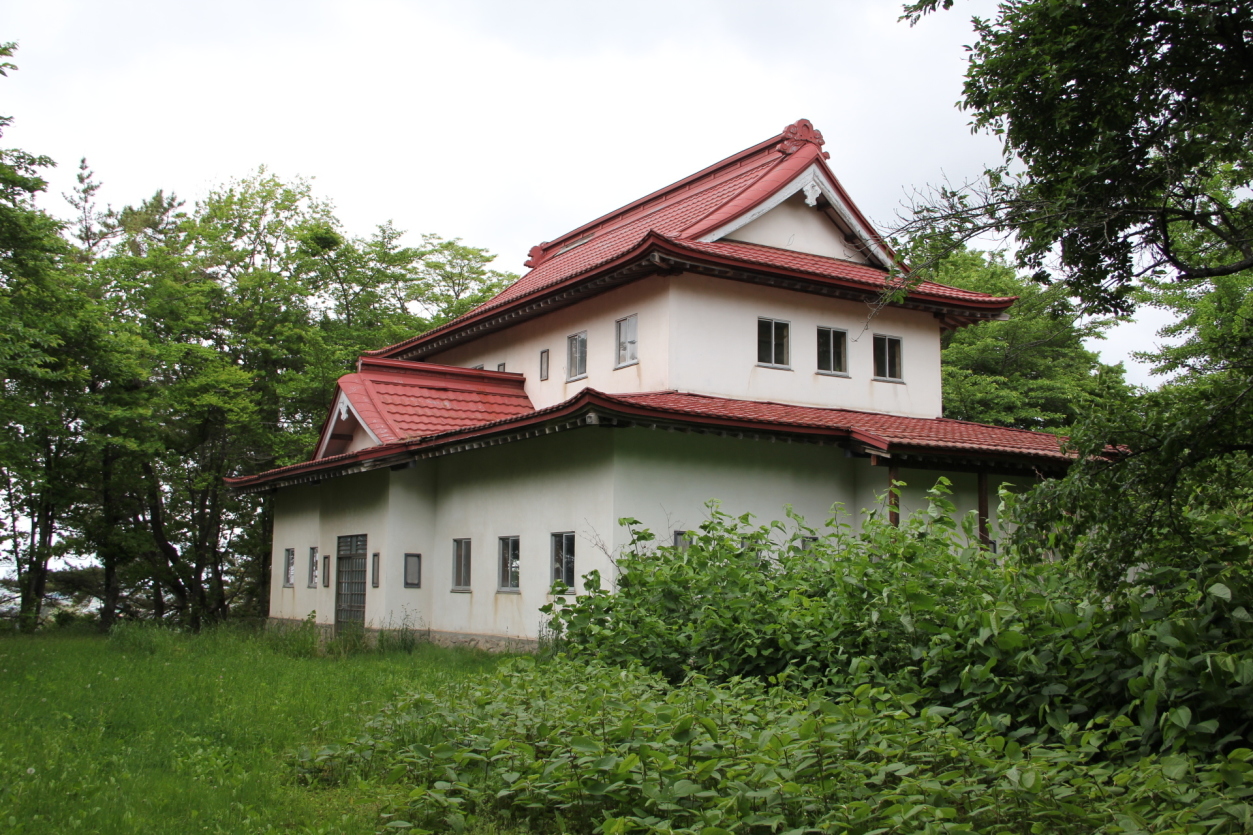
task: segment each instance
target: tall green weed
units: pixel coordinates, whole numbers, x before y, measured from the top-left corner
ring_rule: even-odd
[[[951,709],[953,727],[1013,730],[1023,742],[1058,741],[1122,717],[1136,723],[1144,750],[1221,750],[1247,744],[1253,709],[1253,594],[1241,571],[1226,565],[1149,569],[1111,595],[1101,592],[1069,564],[1025,561],[1014,551],[996,556],[979,546],[972,517],[957,520],[942,482],[932,493],[928,509],[895,526],[873,513],[858,530],[832,519],[833,534],[816,540],[800,519],[754,528],[747,516],[735,519],[715,511],[688,547],[655,547],[653,536],[630,519],[633,543],[617,560],[616,590],[612,594],[595,572],[585,578],[585,595],[562,598],[547,609],[556,646],[574,656],[623,665],[638,663],[676,683],[697,672],[716,681],[786,675],[790,685],[831,698],[850,694],[865,686],[913,696],[922,704]]]

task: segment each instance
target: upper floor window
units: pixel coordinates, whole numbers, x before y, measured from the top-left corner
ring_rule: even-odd
[[[758,318],[758,364],[779,367],[789,367],[790,358],[789,333],[789,322],[765,318]]]
[[[543,349],[540,353],[539,378],[542,382],[548,380],[549,376],[549,349]]]
[[[498,364],[497,369],[500,372],[506,372],[506,363],[502,362]]]
[[[896,381],[902,380],[902,357],[901,338],[875,334],[873,340],[874,377],[878,379]]]
[[[506,536],[499,539],[500,554],[499,569],[499,591],[517,591],[520,587],[520,541],[518,536]]]
[[[567,369],[567,380],[573,380],[585,377],[587,373],[587,331],[568,336]]]
[[[637,314],[616,321],[617,360],[615,366],[620,367],[638,362],[637,341]]]
[[[842,330],[824,327],[817,327],[817,367],[820,372],[835,374],[847,374],[846,360],[847,352],[847,333]]]
[[[575,581],[575,536],[573,532],[552,533],[552,555],[553,561],[552,578],[553,582],[560,582],[573,589]]]

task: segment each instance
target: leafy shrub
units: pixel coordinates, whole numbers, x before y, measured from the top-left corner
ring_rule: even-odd
[[[403,699],[376,715],[359,739],[302,756],[299,766],[309,779],[352,785],[362,777],[399,784],[388,829],[460,830],[485,818],[504,818],[543,831],[623,833],[876,832],[1235,832],[1253,824],[1253,752],[1240,748],[1207,764],[1179,754],[1114,765],[1124,747],[1138,745],[1139,728],[1125,717],[1046,746],[1022,742],[1029,734],[982,725],[967,734],[947,720],[952,708],[922,707],[916,693],[898,697],[867,685],[837,699],[806,695],[758,680],[734,678],[720,685],[697,676],[675,687],[635,665],[623,668],[592,661],[517,659],[493,676]]]
[[[547,607],[558,646],[573,655],[624,665],[637,662],[676,683],[694,671],[718,681],[783,675],[795,686],[831,697],[850,694],[866,685],[920,698],[920,704],[950,707],[957,727],[1016,728],[1022,739],[1041,743],[1126,716],[1139,724],[1146,748],[1218,750],[1246,743],[1253,709],[1253,596],[1241,573],[1224,565],[1153,569],[1110,596],[1100,592],[1067,564],[1023,562],[1012,552],[996,558],[980,547],[970,518],[957,522],[942,483],[932,492],[929,509],[895,526],[872,513],[859,531],[833,521],[834,534],[814,542],[799,519],[790,534],[781,523],[758,528],[715,511],[688,548],[651,547],[653,536],[631,520],[633,544],[618,560],[617,591],[611,595],[594,572],[585,579],[586,594]]]

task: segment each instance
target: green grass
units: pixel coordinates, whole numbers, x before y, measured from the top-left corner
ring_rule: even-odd
[[[223,629],[192,636],[150,628],[131,628],[111,637],[57,632],[34,636],[0,636],[0,830],[11,835],[30,833],[292,833],[328,835],[378,832],[381,795],[369,784],[327,789],[299,785],[288,759],[294,751],[352,738],[384,702],[403,692],[432,688],[494,667],[498,658],[485,653],[420,645],[412,650],[314,656],[305,638]]]

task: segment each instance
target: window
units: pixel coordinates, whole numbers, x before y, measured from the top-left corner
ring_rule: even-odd
[[[330,586],[330,553],[322,555],[322,584],[324,588]]]
[[[632,315],[616,322],[617,358],[616,367],[621,367],[638,362],[637,341],[637,315]]]
[[[308,571],[307,586],[310,588],[316,588],[318,584],[318,547],[309,547],[308,564]]]
[[[819,537],[806,535],[801,537],[801,549],[807,551],[812,549],[816,545],[819,540]]]
[[[693,538],[689,531],[683,530],[675,530],[673,533],[673,547],[680,549],[685,549],[691,547]]]
[[[573,588],[575,583],[575,536],[573,532],[552,533],[552,581],[564,583],[568,587]]]
[[[881,335],[875,335],[873,339],[874,367],[874,378],[879,379],[898,381],[902,379],[901,339],[896,337]]]
[[[539,379],[542,381],[549,379],[549,349],[545,349],[540,351],[540,364]]]
[[[409,588],[421,588],[421,554],[417,553],[404,553],[404,587]]]
[[[372,554],[371,561],[371,583],[373,588],[378,588],[380,583],[380,554],[376,552]]]
[[[471,367],[471,370],[484,370],[484,365],[482,364],[478,364]]]
[[[499,591],[517,591],[520,587],[520,578],[519,537],[515,536],[500,537]]]
[[[789,322],[763,318],[758,319],[758,364],[779,367],[789,367]]]
[[[568,337],[567,364],[567,379],[572,381],[586,376],[587,335],[585,331]]]
[[[295,548],[287,548],[284,553],[283,584],[284,587],[294,587],[294,574],[295,552]]]
[[[503,362],[498,364],[497,369],[500,372],[505,372],[506,370],[506,363]]]
[[[453,539],[454,552],[453,589],[468,589],[471,585],[471,539]]]
[[[835,374],[847,374],[846,360],[847,352],[847,335],[845,331],[826,327],[817,327],[817,348],[818,352],[817,365],[819,372]]]

